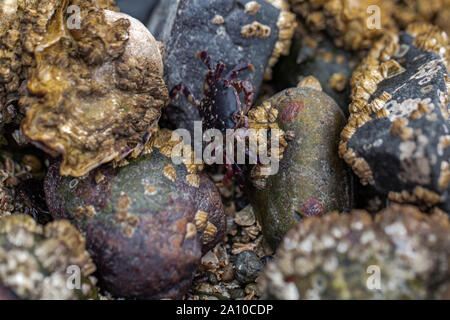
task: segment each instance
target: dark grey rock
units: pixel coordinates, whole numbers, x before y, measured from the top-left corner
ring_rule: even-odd
[[[263,264],[253,251],[245,251],[241,253],[236,257],[235,268],[235,278],[242,284],[246,284],[254,282],[258,276],[260,271],[263,269]]]
[[[257,93],[263,80],[264,73],[278,38],[277,20],[280,14],[279,10],[263,0],[258,0],[262,7],[257,14],[253,15],[244,12],[244,6],[250,0],[185,0],[173,1],[162,1],[154,11],[149,21],[149,29],[156,38],[164,42],[165,46],[165,80],[169,90],[180,83],[187,85],[193,92],[197,99],[201,99],[203,84],[207,69],[200,60],[194,59],[195,54],[201,50],[206,50],[215,61],[223,61],[227,66],[228,70],[240,62],[249,62],[255,66],[256,71],[245,71],[240,74],[239,79],[252,81]],[[165,115],[172,124],[179,128],[184,128],[192,131],[193,122],[200,119],[198,110],[187,102],[185,98],[180,95],[179,99],[166,109]],[[256,21],[271,28],[271,33],[269,37],[264,39],[256,37],[244,38],[241,34],[241,27]],[[213,23],[213,19],[217,15],[224,17],[224,24],[218,25]]]
[[[307,42],[303,43],[305,36],[298,34],[294,37],[290,55],[286,57],[282,57],[274,70],[273,84],[280,91],[297,85],[300,77],[314,76],[320,83],[325,93],[335,100],[347,116],[349,115],[348,106],[350,103],[350,86],[349,81],[358,62],[353,53],[336,47],[331,39],[325,36],[317,35],[317,47],[314,47]],[[342,74],[347,80],[347,85],[345,89],[341,91],[336,90],[332,88],[330,80],[334,74]]]
[[[146,23],[152,11],[159,2],[161,0],[116,0],[116,6],[120,7],[121,12],[127,13],[133,17],[139,19],[141,22]],[[162,1],[165,2],[170,2],[168,1]]]
[[[357,129],[347,144],[347,149],[352,149],[357,157],[367,162],[373,176],[370,182],[378,192],[390,195],[391,200],[426,205],[432,207],[436,205],[450,213],[450,195],[449,170],[450,150],[449,145],[450,133],[450,123],[448,117],[449,104],[446,82],[447,70],[442,56],[434,52],[423,50],[415,46],[413,37],[407,33],[401,33],[399,42],[401,54],[392,58],[404,68],[404,72],[382,81],[368,103],[387,91],[393,98],[383,107],[389,112],[388,116],[378,119],[374,118]],[[427,110],[417,114],[419,106],[425,106]],[[400,120],[405,122],[402,126],[398,126]]]

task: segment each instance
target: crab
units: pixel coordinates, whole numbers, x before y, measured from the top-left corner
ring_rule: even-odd
[[[229,130],[246,129],[250,129],[247,114],[253,104],[254,98],[254,88],[251,82],[243,80],[236,80],[240,72],[249,69],[255,71],[254,65],[247,63],[239,63],[224,75],[226,65],[222,62],[213,63],[211,58],[206,51],[199,51],[195,56],[196,59],[200,58],[208,69],[204,82],[202,97],[201,101],[197,100],[191,90],[185,84],[180,84],[174,87],[170,93],[170,98],[175,101],[181,92],[190,103],[198,108],[202,121],[203,130],[214,129],[220,130],[224,135]],[[231,161],[225,161],[227,171],[224,181],[226,184],[233,176],[237,176],[242,186],[245,179],[244,178],[243,170],[232,160],[233,164],[227,164]],[[244,92],[244,108],[242,105],[240,94]],[[226,158],[225,151],[224,158]]]

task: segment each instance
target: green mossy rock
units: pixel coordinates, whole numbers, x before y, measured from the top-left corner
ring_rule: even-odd
[[[346,122],[344,114],[333,100],[322,91],[309,87],[286,89],[265,102],[278,110],[278,126],[292,139],[286,148],[277,174],[269,177],[265,188],[261,190],[251,187],[249,198],[262,226],[264,235],[272,247],[276,248],[284,235],[303,217],[321,215],[326,212],[335,210],[340,211],[351,209],[353,198],[353,177],[350,171],[338,154],[338,145],[340,133]]]

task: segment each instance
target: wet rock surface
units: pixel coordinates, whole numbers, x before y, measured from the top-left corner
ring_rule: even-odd
[[[351,208],[353,201],[353,178],[351,173],[338,155],[338,145],[337,140],[342,129],[345,125],[345,116],[336,103],[324,93],[316,88],[305,87],[286,89],[263,103],[276,110],[278,124],[292,139],[286,146],[283,158],[280,163],[278,173],[269,177],[265,187],[259,188],[252,186],[249,192],[249,199],[261,224],[266,239],[275,249],[285,233],[294,226],[301,218],[311,216],[319,216],[331,210],[343,211]]]
[[[193,59],[198,50],[206,50],[215,61],[223,61],[229,69],[241,62],[251,63],[256,68],[254,72],[246,71],[239,75],[241,79],[250,81],[254,86],[257,94],[276,44],[279,38],[279,31],[277,24],[281,11],[266,1],[258,0],[260,7],[255,14],[245,13],[245,4],[251,1],[244,0],[234,1],[230,0],[198,1],[186,0],[182,1],[162,1],[156,9],[150,19],[149,28],[156,38],[164,42],[165,46],[164,62],[166,67],[164,77],[170,90],[181,82],[187,84],[198,99],[200,99],[203,87],[203,80],[207,71],[200,60]],[[166,110],[165,114],[170,122],[178,128],[193,130],[193,122],[200,119],[198,110],[183,99],[178,99]],[[255,21],[261,24],[260,31],[265,28],[269,31],[265,34],[255,32],[252,36],[243,36],[243,27],[252,25]]]
[[[115,296],[129,298],[181,298],[188,289],[203,253],[213,247],[223,238],[225,225],[221,200],[216,188],[206,175],[198,171],[198,166],[173,165],[171,157],[170,132],[163,131],[152,141],[146,155],[131,161],[127,166],[114,168],[110,166],[102,167],[84,179],[76,180],[59,176],[57,163],[51,167],[45,185],[46,196],[50,211],[55,219],[68,218],[85,234],[88,249],[91,253],[98,269],[100,285]]]
[[[367,212],[355,210],[349,214],[330,213],[321,218],[314,217],[301,222],[286,236],[273,261],[265,270],[260,282],[261,288],[266,299],[369,299],[448,299],[449,281],[450,238],[448,217],[443,212],[436,212],[431,215],[424,214],[417,207],[394,205],[379,213],[374,220]]]
[[[13,299],[17,296],[21,299],[41,299],[46,300],[53,299],[72,300],[97,298],[97,292],[93,278],[88,278],[97,270],[85,248],[85,240],[77,230],[66,220],[49,223],[44,227],[36,224],[31,217],[24,215],[14,215],[0,219],[0,299]],[[75,280],[71,282],[70,275],[78,270],[80,274],[80,288],[76,288]],[[72,283],[75,289],[68,288],[68,283]]]
[[[352,95],[353,101],[350,107],[351,115],[347,126],[342,133],[340,154],[359,176],[363,184],[371,184],[381,193],[389,196],[390,200],[402,203],[414,203],[428,207],[439,206],[448,212],[450,208],[450,147],[449,99],[448,92],[449,86],[445,52],[449,49],[447,37],[434,27],[416,24],[409,27],[408,32],[398,35],[392,34],[387,36],[379,42],[355,73],[352,80]]]

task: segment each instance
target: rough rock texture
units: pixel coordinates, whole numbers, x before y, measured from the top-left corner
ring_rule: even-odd
[[[25,90],[26,84],[23,82],[28,78],[31,69],[35,64],[35,51],[39,44],[44,38],[46,33],[49,20],[58,7],[62,5],[63,1],[27,1],[5,0],[0,3],[0,92],[0,131],[5,124],[13,121],[19,124],[21,119],[19,116],[18,103],[19,99],[26,94]],[[114,0],[97,0],[88,2],[83,0],[74,0],[70,2],[84,9],[96,6],[102,9],[114,10]]]
[[[6,1],[12,5],[8,9],[13,17],[4,36],[0,38],[4,47],[0,54],[2,65],[0,69],[0,96],[7,98],[1,103],[8,110],[10,103],[16,103],[26,117],[22,124],[22,130],[34,144],[54,156],[63,155],[61,174],[79,177],[84,175],[97,166],[112,160],[120,160],[132,153],[139,153],[149,138],[159,119],[162,107],[168,102],[167,89],[162,78],[163,70],[161,46],[140,22],[126,15],[98,7],[98,3],[84,0],[51,1],[29,3]]]
[[[88,249],[91,253],[97,266],[100,285],[115,296],[129,298],[155,299],[166,298],[181,298],[189,288],[203,253],[215,246],[224,237],[225,219],[220,196],[213,182],[204,174],[199,171],[201,165],[174,165],[170,156],[173,148],[178,142],[169,142],[172,134],[168,131],[161,131],[153,137],[143,156],[133,160],[127,165],[115,168],[111,165],[103,166],[93,172],[85,179],[75,180],[59,176],[57,164],[51,167],[45,184],[47,202],[51,213],[55,219],[67,218],[73,221],[86,237]]]
[[[66,220],[49,223],[44,227],[36,224],[32,218],[26,215],[13,215],[0,219],[0,283],[0,297],[12,298],[16,295],[22,299],[52,299],[68,300],[97,298],[96,288],[92,283],[93,278],[88,278],[96,269],[85,247],[85,241],[81,234]],[[67,284],[76,285],[77,281],[70,278],[73,273],[70,267],[78,267],[80,272],[80,288],[70,289]]]
[[[253,206],[263,229],[266,240],[275,248],[281,240],[285,233],[293,227],[301,217],[319,215],[332,210],[349,210],[353,202],[353,178],[350,171],[338,155],[338,145],[339,135],[345,124],[345,117],[343,113],[334,101],[320,90],[306,86],[288,89],[264,102],[264,105],[271,107],[280,127],[291,140],[286,146],[278,173],[269,177],[265,186],[260,186],[254,184],[250,190],[249,199]],[[255,180],[255,172],[252,172],[252,179]],[[313,83],[317,84],[317,80],[312,79]]]
[[[424,0],[395,0],[398,6],[396,10],[393,12],[394,16],[402,26],[406,26],[412,23],[422,20],[432,23],[438,26],[448,34],[450,34],[450,0],[436,0],[432,1]]]
[[[444,0],[323,0],[319,1],[289,0],[292,6],[292,10],[305,20],[306,25],[313,31],[326,31],[335,41],[338,46],[343,46],[348,49],[358,50],[363,49],[370,49],[374,43],[387,31],[394,31],[406,28],[409,24],[419,22],[423,23],[427,22],[435,24],[445,31],[450,33],[450,0]],[[380,24],[377,25],[377,18]]]
[[[165,79],[169,89],[181,83],[188,85],[196,97],[201,97],[203,82],[207,70],[200,60],[194,59],[194,55],[200,50],[206,50],[214,60],[224,62],[229,69],[241,62],[251,63],[256,67],[256,72],[246,71],[241,74],[240,79],[252,81],[257,94],[263,79],[266,68],[275,63],[271,59],[273,55],[288,54],[295,25],[295,16],[286,11],[281,11],[266,1],[262,0],[257,1],[261,7],[254,13],[246,12],[245,5],[251,1],[245,0],[204,0],[198,1],[183,0],[179,1],[161,1],[160,5],[156,8],[150,20],[149,28],[156,38],[165,42]],[[193,129],[193,122],[200,119],[198,111],[184,99],[177,99],[165,112],[168,120],[178,128]],[[274,5],[280,8],[286,8],[286,4],[282,1],[275,1]],[[261,24],[256,27],[255,22]],[[259,32],[266,29],[266,33]]]
[[[158,4],[160,0],[116,0],[115,2],[121,11],[139,20],[143,23],[147,23],[148,19],[156,5]]]
[[[450,299],[450,227],[448,217],[438,210],[432,215],[424,215],[417,207],[394,205],[379,213],[374,220],[365,211],[354,211],[348,214],[331,213],[321,218],[310,218],[298,224],[284,239],[273,262],[268,265],[260,282],[264,298],[273,299],[434,299]]]
[[[241,253],[236,257],[235,268],[235,276],[238,281],[242,284],[247,284],[255,281],[260,272],[263,268],[263,264],[257,256],[253,251],[245,251]]]
[[[298,33],[294,37],[290,55],[287,57],[282,57],[279,63],[274,69],[274,79],[273,83],[279,91],[285,88],[295,87],[302,78],[309,76],[313,76],[319,81],[324,92],[337,102],[347,116],[349,115],[348,106],[350,103],[350,78],[359,61],[351,52],[336,47],[332,41],[326,36],[322,34],[308,35],[307,32]]]
[[[449,48],[447,36],[435,27],[416,23],[408,28],[408,32],[398,34],[388,34],[381,40],[377,44],[353,75],[349,123],[341,134],[340,154],[360,178],[363,184],[371,184],[381,193],[389,196],[392,201],[403,203],[414,203],[428,207],[438,206],[450,213],[450,143],[449,96],[450,82],[448,76],[448,66]]]

